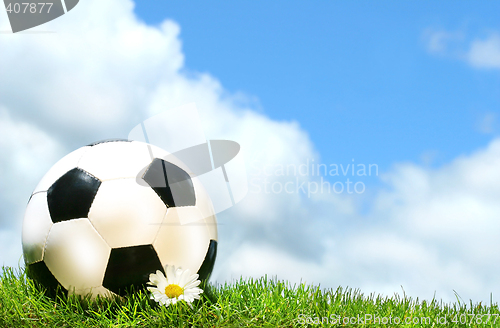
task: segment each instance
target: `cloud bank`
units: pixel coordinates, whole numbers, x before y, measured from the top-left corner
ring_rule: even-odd
[[[500,69],[500,34],[492,34],[486,39],[479,40],[479,39],[473,41],[467,57],[470,64],[476,67],[481,68],[491,68]]]
[[[39,28],[57,33],[0,35],[0,170],[0,263],[16,266],[21,256],[20,238],[22,217],[29,195],[46,170],[67,152],[99,139],[127,136],[130,129],[143,120],[163,110],[192,102],[197,103],[208,139],[232,139],[240,143],[248,168],[250,181],[284,184],[318,182],[318,176],[269,174],[254,167],[298,166],[308,161],[319,160],[319,156],[307,134],[297,122],[273,121],[251,106],[252,100],[240,94],[229,94],[214,76],[190,71],[185,67],[179,25],[169,19],[157,26],[147,26],[134,15],[132,1],[106,1],[86,0],[66,15]],[[412,163],[399,163],[380,176],[385,187],[360,194],[316,192],[308,196],[302,192],[252,192],[237,206],[219,215],[220,251],[212,278],[220,282],[243,276],[276,275],[281,279],[319,283],[324,287],[350,286],[367,293],[401,293],[401,284],[408,295],[429,299],[435,296],[450,301],[454,300],[454,290],[465,299],[488,302],[491,292],[500,290],[500,284],[494,273],[500,270],[495,252],[500,246],[498,238],[500,210],[497,200],[500,195],[500,140],[494,140],[485,148],[459,158],[438,169],[425,168]],[[496,67],[497,40],[493,38],[472,43],[469,61],[479,67]],[[437,51],[443,51],[443,39],[437,35],[431,46]],[[9,30],[6,14],[0,11],[0,30]]]

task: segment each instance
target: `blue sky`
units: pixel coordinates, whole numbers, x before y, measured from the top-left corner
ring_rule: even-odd
[[[457,57],[466,52],[472,39],[488,37],[489,32],[500,29],[500,3],[493,1],[468,2],[464,1],[297,1],[202,1],[178,2],[136,1],[135,13],[148,24],[157,24],[167,17],[179,22],[187,70],[210,72],[231,92],[241,91],[257,98],[264,113],[275,120],[296,120],[308,132],[324,163],[350,163],[353,157],[357,163],[377,163],[383,172],[394,162],[409,161],[437,166],[487,144],[493,135],[479,132],[478,125],[487,113],[497,113],[500,106],[500,77],[497,70],[475,69]],[[442,30],[461,35],[447,45],[449,54],[433,54],[428,51],[426,34]]]

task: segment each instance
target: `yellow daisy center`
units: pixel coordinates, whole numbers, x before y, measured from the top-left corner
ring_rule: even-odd
[[[183,288],[175,284],[171,284],[166,287],[165,288],[165,293],[167,297],[172,298],[176,298],[183,294]]]

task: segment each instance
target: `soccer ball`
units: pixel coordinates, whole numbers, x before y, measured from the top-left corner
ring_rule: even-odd
[[[106,140],[77,149],[56,163],[46,174],[35,189],[28,203],[23,223],[22,239],[24,258],[28,276],[44,286],[52,296],[59,287],[65,293],[108,297],[116,295],[125,296],[129,291],[144,288],[149,280],[149,275],[159,270],[163,272],[166,265],[174,265],[198,274],[202,281],[209,278],[215,262],[217,246],[217,229],[215,213],[207,192],[186,165],[162,149],[142,142],[123,140]]]

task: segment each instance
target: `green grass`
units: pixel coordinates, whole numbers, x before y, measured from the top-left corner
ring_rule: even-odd
[[[192,310],[184,302],[167,308],[158,306],[145,293],[138,293],[128,298],[121,300],[98,299],[93,301],[76,297],[65,297],[54,300],[46,297],[25,275],[23,270],[3,267],[0,279],[0,327],[262,327],[500,327],[499,309],[497,304],[486,305],[460,302],[445,304],[436,300],[426,301],[414,300],[404,296],[383,297],[372,295],[365,296],[357,290],[339,288],[335,290],[301,284],[295,285],[269,278],[242,280],[233,283],[206,287],[202,299],[193,304]],[[372,320],[362,324],[357,322],[357,317],[364,319],[366,315],[372,315]],[[435,321],[446,316],[447,325]],[[417,324],[405,324],[404,320],[417,321],[421,321]],[[352,322],[343,324],[342,321],[352,317]],[[322,319],[324,324],[314,324],[315,317],[317,323]],[[397,325],[396,316],[403,322]],[[466,320],[467,324],[460,324],[460,320]],[[383,320],[392,320],[385,324]],[[484,322],[489,318],[489,324]],[[480,319],[484,323],[477,323]]]

